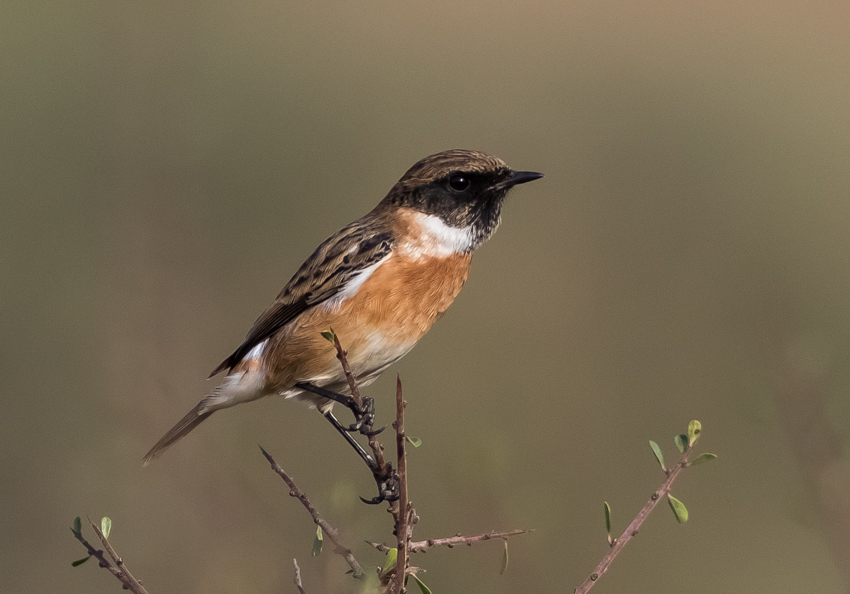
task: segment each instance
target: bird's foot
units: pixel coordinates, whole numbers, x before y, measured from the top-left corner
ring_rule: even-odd
[[[400,497],[400,484],[398,475],[389,462],[383,472],[373,467],[373,475],[376,481],[378,491],[378,495],[370,499],[360,498],[365,504],[376,505],[385,501],[390,502],[397,501]]]
[[[357,432],[368,437],[374,436],[380,434],[386,427],[375,430],[373,426],[375,418],[375,406],[373,398],[364,398],[362,407],[357,406],[353,401],[349,407],[356,421],[347,428],[349,432]]]
[[[345,395],[320,387],[308,382],[296,384],[297,387],[333,401],[341,404],[350,410],[355,418],[355,422],[346,429],[350,432],[358,432],[366,436],[372,436],[378,434],[384,430],[383,428],[374,431],[373,427],[375,416],[375,406],[373,398],[362,398],[362,407],[350,396]]]

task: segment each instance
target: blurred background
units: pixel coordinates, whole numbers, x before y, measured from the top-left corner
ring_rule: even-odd
[[[273,398],[218,414],[150,467],[140,467],[146,450],[211,387],[205,376],[240,343],[254,321],[320,240],[373,207],[410,165],[425,155],[456,146],[492,152],[516,168],[542,171],[547,177],[510,194],[500,231],[476,256],[469,282],[453,307],[414,351],[367,391],[378,400],[379,425],[391,422],[395,372],[404,380],[408,431],[424,443],[410,453],[411,497],[421,519],[414,536],[426,538],[518,528],[537,530],[510,542],[510,568],[499,576],[503,545],[497,542],[414,556],[433,592],[572,592],[606,553],[602,500],[611,503],[615,533],[623,529],[663,479],[646,441],[653,438],[673,459],[673,436],[697,418],[705,428],[697,450],[718,453],[719,460],[684,473],[674,490],[692,516],[682,527],[664,505],[651,517],[593,592],[846,592],[850,578],[850,298],[850,6],[845,2],[742,1],[354,2],[40,2],[5,0],[0,7],[0,205],[1,482],[0,588],[5,592],[114,592],[120,585],[93,563],[71,569],[84,552],[68,531],[75,515],[113,518],[112,543],[152,593],[294,592],[291,558],[298,557],[309,594],[358,592],[338,555],[310,556],[314,525],[259,454],[258,443],[275,456],[368,566],[384,559],[362,541],[391,541],[389,515],[357,501],[375,490],[369,473],[314,410]]]

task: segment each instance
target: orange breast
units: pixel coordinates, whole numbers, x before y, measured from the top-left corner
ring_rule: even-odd
[[[348,358],[356,375],[366,377],[379,372],[410,350],[454,300],[468,276],[471,254],[453,254],[443,258],[429,257],[411,258],[396,253],[376,269],[355,294],[339,303],[318,306],[300,316],[274,339],[267,354],[268,376],[276,391],[285,390],[299,381],[311,381],[324,385],[339,383],[343,378],[331,344],[319,335],[332,327],[349,354]]]
[[[468,275],[471,254],[455,254],[444,258],[427,258],[413,259],[395,255],[377,269],[361,288],[356,295],[341,304],[340,313],[357,320],[356,324],[380,329],[390,341],[415,342],[425,334],[434,322],[452,303],[460,291]]]

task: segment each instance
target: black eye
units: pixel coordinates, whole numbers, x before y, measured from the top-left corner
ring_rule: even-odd
[[[464,192],[470,188],[471,180],[465,175],[460,173],[451,175],[448,181],[449,187],[454,191],[460,193]]]

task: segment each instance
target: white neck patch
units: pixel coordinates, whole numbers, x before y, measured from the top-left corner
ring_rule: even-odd
[[[472,226],[460,228],[450,226],[437,216],[420,213],[414,213],[409,216],[410,226],[407,237],[399,246],[400,252],[404,255],[415,258],[428,257],[446,257],[454,254],[467,252],[476,245],[475,234]]]

